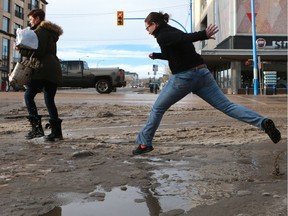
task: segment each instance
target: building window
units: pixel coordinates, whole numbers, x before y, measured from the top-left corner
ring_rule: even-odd
[[[18,62],[22,61],[21,60],[21,56],[20,52],[15,50],[14,48],[12,52],[13,52],[13,66]]]
[[[15,5],[14,9],[15,11],[15,16],[19,18],[24,19],[24,17],[23,8],[16,4]]]
[[[10,14],[10,0],[4,0],[4,8],[3,8],[5,12],[9,12]]]
[[[24,27],[16,23],[14,23],[14,33],[16,36],[16,30],[19,28],[23,29],[22,28]]]
[[[39,8],[39,4],[37,0],[30,0],[30,3],[28,5],[28,9],[33,10],[31,9]]]
[[[4,68],[8,68],[8,63],[9,61],[8,62],[9,57],[8,59],[9,49],[9,40],[5,38],[3,38],[2,43],[2,67]]]
[[[8,18],[4,16],[3,18],[2,29],[4,31],[8,33],[9,33],[9,18]]]

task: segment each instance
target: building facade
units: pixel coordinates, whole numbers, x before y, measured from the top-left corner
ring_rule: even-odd
[[[208,40],[195,43],[195,47],[203,57],[218,83],[225,93],[232,94],[240,94],[245,92],[247,87],[253,92],[253,83],[255,76],[253,72],[253,53],[251,13],[251,0],[197,0],[193,2],[193,31],[199,31],[204,29],[210,24],[215,24],[219,26],[219,31],[216,35],[215,40]],[[264,94],[269,86],[265,76],[269,72],[276,72],[276,84],[278,92],[282,92],[287,93],[287,49],[288,45],[287,36],[287,0],[255,0],[256,38],[258,42],[257,51],[257,56],[258,68],[257,77],[259,81],[259,94]]]
[[[28,20],[27,15],[32,9],[36,8],[40,8],[46,11],[46,6],[48,3],[44,0],[0,0],[0,53],[0,75],[1,90],[8,86],[8,74],[13,68],[16,62],[20,60],[20,53],[14,50],[13,45],[16,39],[16,32],[17,28],[26,28],[29,24]]]

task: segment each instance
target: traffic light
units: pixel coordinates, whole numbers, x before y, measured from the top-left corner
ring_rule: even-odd
[[[123,26],[124,24],[124,11],[117,11],[117,25],[119,26]]]

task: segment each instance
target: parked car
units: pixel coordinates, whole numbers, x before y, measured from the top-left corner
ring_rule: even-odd
[[[80,60],[60,60],[63,78],[63,82],[62,87],[80,87],[84,88],[95,87],[96,91],[102,94],[108,94],[116,90],[117,87],[126,87],[125,75],[125,71],[117,67],[113,68],[89,68],[87,62]]]

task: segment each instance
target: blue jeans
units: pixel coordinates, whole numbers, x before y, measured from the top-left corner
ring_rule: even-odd
[[[150,115],[145,125],[139,133],[136,139],[136,144],[140,144],[148,146],[152,146],[152,140],[164,114],[171,106],[183,98],[188,94],[192,92],[204,100],[212,106],[229,116],[236,119],[250,124],[262,129],[261,123],[266,118],[240,105],[230,102],[219,87],[211,73],[207,68],[201,68],[203,69],[189,70],[173,75],[160,93],[151,110]]]
[[[38,112],[37,107],[34,100],[35,96],[43,90],[45,103],[49,114],[50,119],[58,119],[58,112],[56,107],[54,98],[55,98],[56,93],[57,89],[57,85],[53,83],[43,80],[31,80],[31,81],[27,87],[27,88],[24,95],[25,102],[28,110],[29,116],[32,117],[38,116]]]

